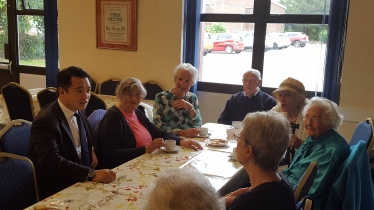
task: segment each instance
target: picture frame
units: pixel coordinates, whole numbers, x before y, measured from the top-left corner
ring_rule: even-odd
[[[137,0],[96,0],[96,22],[97,44],[97,48],[111,49],[137,51]]]

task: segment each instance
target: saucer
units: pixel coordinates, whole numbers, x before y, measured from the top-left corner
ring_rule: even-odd
[[[168,150],[164,147],[159,148],[162,150],[162,151],[170,153],[177,152],[181,149],[180,146],[176,146],[174,150]]]
[[[201,136],[199,135],[195,137],[197,138],[208,138],[211,134],[212,133],[209,133],[205,136]]]
[[[229,141],[222,139],[209,139],[207,143],[209,144],[207,145],[218,147],[224,147],[228,145]]]

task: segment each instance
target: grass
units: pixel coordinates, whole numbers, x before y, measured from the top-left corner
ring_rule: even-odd
[[[30,66],[34,66],[45,67],[45,59],[37,59],[35,60],[20,60],[20,65]]]

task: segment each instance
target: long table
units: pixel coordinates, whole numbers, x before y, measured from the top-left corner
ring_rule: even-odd
[[[184,167],[195,168],[206,176],[217,190],[230,179],[242,166],[237,162],[229,159],[229,154],[236,145],[236,141],[232,139],[227,147],[211,147],[206,144],[207,138],[193,138],[197,141],[205,148],[199,151],[195,151],[191,149],[183,148],[177,153],[166,153],[158,149],[152,153],[147,153],[123,164],[113,169],[117,175],[116,181],[106,184],[91,182],[77,183],[27,208],[27,210],[31,210],[35,206],[44,204],[48,207],[53,207],[59,209],[120,209],[133,210],[144,201],[142,197],[144,190],[169,168]],[[212,123],[207,123],[202,126],[207,127],[211,134],[210,138],[217,138],[226,139],[226,130],[229,126]]]

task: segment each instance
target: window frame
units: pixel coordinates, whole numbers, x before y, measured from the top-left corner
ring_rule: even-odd
[[[324,14],[270,14],[271,0],[254,0],[253,14],[231,14],[209,13],[200,14],[202,0],[185,0],[185,25],[184,29],[195,36],[200,36],[200,27],[196,30],[192,33],[190,29],[197,28],[192,26],[191,22],[195,22],[200,26],[200,22],[219,22],[242,23],[255,23],[254,31],[256,31],[256,35],[254,37],[252,60],[252,68],[259,70],[263,76],[264,56],[264,46],[266,34],[266,27],[268,23],[283,23],[306,24],[329,24],[330,15],[337,0],[331,0],[330,10],[330,14],[322,15]],[[242,90],[242,85],[236,85],[198,81],[196,89],[199,91],[232,94],[236,93]],[[320,96],[324,96],[338,103],[340,90],[340,83],[332,85],[326,84],[330,81],[324,80],[324,93],[326,88],[333,90],[332,96],[327,96],[322,92],[307,91],[307,97]],[[195,49],[195,56],[183,55],[184,62],[189,62],[198,67],[200,57],[196,55],[200,53]],[[185,52],[191,53],[190,47],[193,40],[186,34],[184,44]],[[325,65],[325,73],[324,78],[329,78],[336,72],[341,75],[341,70],[330,70],[330,68],[326,68],[328,60]],[[331,48],[329,44],[327,49],[326,58],[332,54],[339,54],[339,47],[341,51],[342,46]],[[275,90],[275,88],[265,87],[260,87],[264,92],[269,93]],[[189,11],[193,10],[199,11],[195,18]],[[342,65],[342,59],[339,59],[336,64],[340,69]],[[329,30],[329,37],[336,32]],[[346,0],[347,4],[346,5],[348,11],[349,4],[349,0]],[[338,55],[344,57],[344,49],[342,54]],[[336,16],[340,14],[334,13]],[[343,41],[345,42],[345,36]],[[346,26],[344,30],[346,31]]]

